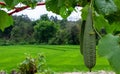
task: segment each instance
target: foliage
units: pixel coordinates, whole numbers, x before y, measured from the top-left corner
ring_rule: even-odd
[[[30,6],[32,8],[34,8],[35,7],[37,2],[41,2],[43,0],[1,0],[3,1],[0,0],[1,2],[5,2],[4,6],[0,6],[0,8],[7,8],[8,11],[14,9],[16,5],[18,5],[20,3]],[[0,25],[1,23],[0,28],[3,32],[5,28],[13,24],[13,20],[11,16],[8,15],[8,13],[2,10],[0,10],[0,18],[1,16],[0,21]]]
[[[85,5],[87,6],[83,7],[81,11],[82,11],[81,17],[82,15],[82,20],[86,20],[87,16],[87,13],[89,12],[87,12],[89,5]]]
[[[5,11],[1,10],[0,11],[0,28],[3,32],[5,28],[8,27],[13,24],[13,20],[11,16],[8,15]]]
[[[33,74],[37,72],[37,66],[36,68],[37,64],[36,66],[36,60],[30,57],[28,57],[20,64],[19,69],[21,74]]]
[[[43,54],[39,54],[38,58],[32,58],[30,55],[28,56],[27,57],[19,66],[20,73],[23,74],[55,74],[47,68],[46,62],[45,58]]]
[[[109,33],[109,28],[108,28],[110,24],[109,23],[104,17],[103,15],[100,15],[96,13],[97,16],[94,16],[94,24],[96,29],[97,29],[100,33],[101,29],[104,29],[108,32],[106,33]],[[104,23],[104,24],[103,25],[103,23]]]
[[[117,11],[117,7],[114,2],[113,0],[95,0],[95,4],[97,9],[95,9],[99,11],[98,12],[104,15],[108,15],[113,13]]]
[[[75,5],[76,7],[77,0],[55,0],[57,1],[51,0],[46,0],[46,7],[48,11],[51,11],[55,13],[60,14],[63,18],[67,18],[67,16],[69,16],[74,9]],[[58,9],[59,9],[59,10],[58,11]]]
[[[10,40],[15,43],[21,43],[19,44],[23,43],[25,43],[29,42],[27,43],[34,41],[33,36],[33,27],[32,22],[27,16],[24,15],[20,16],[13,16],[14,20],[14,25],[12,29],[10,35],[11,33]]]
[[[44,14],[40,16],[40,20],[45,21],[49,21],[50,20],[47,14]],[[39,21],[39,20],[38,19],[38,21]]]
[[[42,21],[46,21],[54,23],[54,27],[55,26],[57,27],[57,31],[56,31],[54,36],[53,37],[48,39],[48,42],[45,42],[45,44],[79,44],[79,28],[78,24],[80,23],[80,19],[79,21],[69,21],[66,19],[60,20],[59,21],[56,17],[52,16],[49,18],[47,14],[43,14],[45,15],[40,16],[40,19],[33,21],[32,21],[27,17],[29,16],[24,15],[16,16],[12,16],[14,20],[14,21],[13,25],[6,28],[5,29],[4,31],[0,31],[0,38],[1,40],[0,45],[11,45],[15,44],[13,45],[20,44],[22,45],[27,44],[38,44],[38,42],[39,41],[35,40],[35,32],[34,28],[38,23]],[[47,32],[46,35],[48,34]],[[51,33],[50,31],[49,33]],[[40,44],[42,44],[41,42]]]
[[[98,50],[99,55],[102,56],[106,57],[109,61],[111,65],[117,73],[118,74],[120,73],[120,69],[119,71],[120,67],[120,64],[119,63],[120,59],[118,55],[120,54],[120,50],[119,52],[120,48],[119,46],[120,38],[119,36],[113,36],[112,34],[108,34],[105,36],[99,41]]]
[[[55,22],[45,21],[40,21],[37,23],[38,24],[34,26],[34,34],[35,38],[38,43],[48,43],[49,39],[50,39],[55,36],[55,35],[57,31],[57,24],[53,23]]]
[[[57,32],[55,36],[51,39],[49,40],[49,44],[58,44],[56,45],[61,44],[65,44],[78,45],[79,43],[79,35],[80,31],[79,28],[80,30],[79,25],[80,21],[74,21],[76,22],[72,21],[68,21],[64,19],[60,21],[60,28]]]
[[[53,38],[49,40],[49,44],[57,45],[68,44],[68,39],[69,33],[65,30],[58,30],[56,34]]]

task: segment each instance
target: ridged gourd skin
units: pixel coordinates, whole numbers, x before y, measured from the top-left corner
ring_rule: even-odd
[[[92,10],[89,6],[88,11],[88,15],[86,21],[84,33],[83,40],[83,50],[84,62],[87,67],[88,69],[89,67],[89,70],[91,73],[91,69],[95,66],[96,62],[96,39],[95,32],[93,28],[93,23],[92,14]]]
[[[83,56],[83,40],[85,27],[85,22],[87,21],[83,20],[80,28],[80,52]]]

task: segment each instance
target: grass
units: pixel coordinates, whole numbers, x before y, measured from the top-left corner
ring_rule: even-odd
[[[25,54],[26,53],[30,54],[35,57],[36,55],[37,57],[38,53],[44,53],[46,57],[47,65],[50,66],[48,67],[54,71],[59,72],[64,72],[81,71],[86,71],[88,70],[85,66],[84,64],[82,55],[80,53],[79,46],[77,45],[15,45],[13,46],[0,46],[0,70],[3,69],[1,70],[6,70],[10,71],[9,70],[17,68],[17,66],[18,66],[20,62],[22,62],[25,58],[26,57]],[[97,60],[96,65],[93,69],[93,71],[102,70],[111,70],[111,68],[108,63],[108,62],[105,58],[101,58],[98,56],[97,55]]]

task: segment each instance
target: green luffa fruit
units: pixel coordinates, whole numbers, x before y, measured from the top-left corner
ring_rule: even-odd
[[[91,7],[89,7],[88,11],[88,15],[86,20],[84,33],[83,40],[83,50],[84,62],[87,67],[88,68],[89,68],[90,73],[91,71],[91,69],[95,66],[96,62],[96,39],[95,32],[93,28],[93,24],[92,11]]]
[[[83,20],[80,28],[80,51],[83,56],[83,40],[85,27],[85,22],[87,21]]]

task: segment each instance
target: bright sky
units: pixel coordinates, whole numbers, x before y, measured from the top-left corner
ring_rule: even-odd
[[[45,5],[41,6],[37,6],[35,9],[31,9],[29,8],[20,12],[13,14],[16,15],[22,15],[20,14],[29,15],[27,16],[33,20],[39,19],[41,15],[46,14],[48,14],[49,18],[52,14],[52,16],[56,16],[59,18],[57,19],[62,19],[62,17],[51,12],[48,12],[46,9]],[[68,18],[68,20],[73,20],[73,21],[77,20],[81,18],[81,14],[80,9],[82,8],[79,7],[77,7],[75,8],[77,12],[73,11],[72,13]]]

